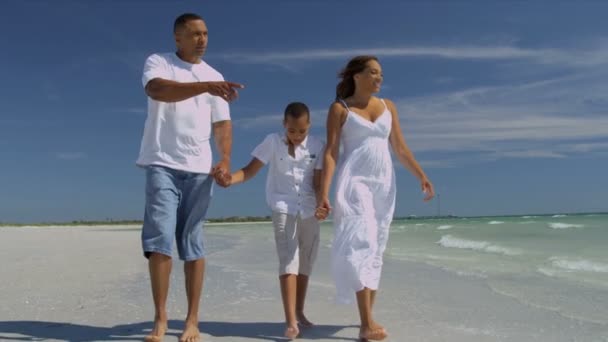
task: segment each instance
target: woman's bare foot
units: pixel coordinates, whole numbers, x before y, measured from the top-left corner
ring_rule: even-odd
[[[380,325],[374,322],[370,327],[361,327],[359,335],[360,341],[365,342],[371,340],[377,341],[384,340],[388,335],[385,329]]]
[[[200,332],[198,328],[198,321],[191,322],[187,321],[186,320],[184,331],[180,338],[179,337],[179,342],[198,342],[201,340],[200,337]]]
[[[296,323],[296,325],[287,327],[284,334],[285,336],[286,337],[290,339],[295,339],[299,334],[299,330]]]
[[[298,311],[300,312],[296,312],[296,318],[299,324],[306,328],[314,326],[314,324],[307,319],[302,311]]]
[[[154,327],[151,333],[147,336],[144,339],[145,342],[158,342],[162,341],[163,337],[165,334],[167,330],[167,320],[165,319],[156,318],[154,323]]]

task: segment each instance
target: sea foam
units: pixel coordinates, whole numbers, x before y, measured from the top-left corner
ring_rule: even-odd
[[[450,248],[469,249],[477,251],[481,251],[490,253],[494,253],[512,256],[513,255],[518,255],[522,254],[521,250],[513,248],[504,247],[499,245],[494,245],[487,241],[477,241],[458,238],[451,235],[443,235],[437,243],[444,247]]]

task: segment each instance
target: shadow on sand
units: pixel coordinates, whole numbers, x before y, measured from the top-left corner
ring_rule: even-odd
[[[150,331],[152,327],[152,322],[146,322],[118,325],[111,327],[102,327],[59,322],[33,321],[0,321],[0,341],[36,341],[49,339],[78,342],[107,341],[141,341]],[[286,325],[282,322],[207,322],[199,323],[199,328],[203,333],[216,337],[229,337],[248,338],[267,341],[287,341],[282,335]],[[332,336],[341,330],[352,326],[318,325],[312,328],[302,329],[301,339],[315,340],[358,341],[354,338],[346,338]],[[184,322],[170,319],[168,335],[179,337]]]

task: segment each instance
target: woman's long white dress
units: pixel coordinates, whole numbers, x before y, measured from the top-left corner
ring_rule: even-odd
[[[388,241],[389,229],[394,213],[396,189],[394,170],[389,148],[389,136],[391,131],[392,117],[385,103],[385,111],[373,122],[349,110],[341,131],[341,152],[336,180],[336,192],[334,204],[334,237],[332,245],[332,271],[337,291],[337,302],[350,303],[355,299],[355,293],[367,287],[373,290],[378,289],[383,261],[383,255]]]

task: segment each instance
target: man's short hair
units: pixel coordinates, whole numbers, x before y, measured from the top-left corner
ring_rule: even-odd
[[[195,20],[203,20],[202,17],[196,14],[192,13],[185,13],[176,18],[176,19],[174,23],[174,33],[175,33],[180,29],[184,27],[187,22]]]

